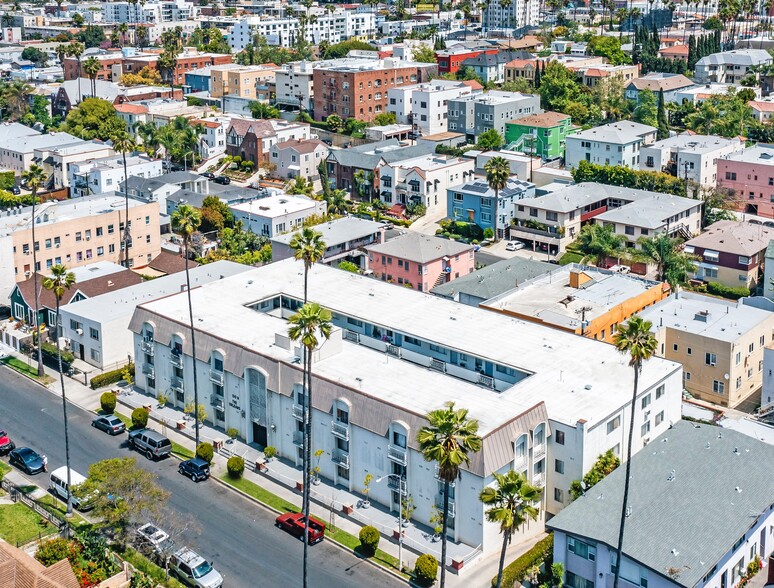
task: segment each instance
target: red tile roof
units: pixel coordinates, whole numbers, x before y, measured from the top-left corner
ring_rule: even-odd
[[[132,114],[146,114],[149,112],[147,107],[141,105],[128,103],[114,105],[114,109],[119,113]]]
[[[473,90],[483,90],[483,85],[478,82],[479,81],[473,80],[467,80],[462,82],[465,85],[469,87]]]

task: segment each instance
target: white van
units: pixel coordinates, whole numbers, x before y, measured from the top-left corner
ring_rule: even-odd
[[[49,489],[58,498],[66,502],[68,500],[67,469],[65,465],[51,472],[50,478]],[[86,478],[82,475],[74,470],[70,469],[70,482],[73,488],[87,481]],[[79,499],[74,495],[72,501],[74,507],[82,511],[88,510],[94,506],[88,503],[92,501],[81,503],[83,501]]]

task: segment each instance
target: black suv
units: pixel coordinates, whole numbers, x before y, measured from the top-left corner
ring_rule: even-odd
[[[227,185],[231,183],[231,181],[229,177],[221,175],[222,176],[217,176],[213,181],[216,183],[223,185]]]
[[[193,458],[182,462],[179,466],[179,472],[184,475],[185,475],[195,482],[198,482],[209,478],[210,474],[210,467],[206,460],[199,458]]]

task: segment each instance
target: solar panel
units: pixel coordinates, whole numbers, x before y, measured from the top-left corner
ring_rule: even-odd
[[[471,184],[465,187],[466,191],[477,193],[485,193],[489,190],[489,186],[485,184],[475,183],[476,184]]]

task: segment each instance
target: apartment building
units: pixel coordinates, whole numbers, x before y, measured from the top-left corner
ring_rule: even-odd
[[[737,137],[728,139],[723,137],[698,135],[686,133],[667,138],[642,147],[640,153],[640,161],[641,169],[647,171],[662,171],[677,177],[689,180],[698,186],[689,189],[689,193],[697,194],[700,187],[715,187],[717,183],[717,161],[721,159],[744,150],[745,142]]]
[[[511,3],[488,3],[483,10],[481,21],[483,31],[508,30],[520,30],[538,26],[540,22],[540,3],[536,0],[518,0]]]
[[[69,200],[48,202],[38,206],[35,211],[36,243],[31,242],[32,207],[18,207],[0,218],[0,297],[7,298],[14,284],[27,278],[33,271],[44,272],[54,265],[62,264],[72,268],[103,260],[120,264],[123,259],[125,197],[110,193]],[[129,267],[143,268],[161,251],[158,202],[143,202],[129,197],[130,237]],[[32,246],[37,249],[37,268],[32,265]]]
[[[577,127],[572,126],[571,117],[561,113],[549,111],[524,117],[506,123],[504,139],[508,149],[539,157],[544,160],[561,158],[565,156],[566,136],[577,131]]]
[[[533,197],[535,193],[535,186],[528,182],[511,177],[504,188],[498,191],[497,219],[494,218],[495,193],[484,179],[471,177],[470,181],[461,184],[452,186],[447,189],[447,214],[448,218],[458,221],[474,223],[483,229],[490,228],[497,233],[498,238],[505,237],[515,215],[515,203],[521,199]]]
[[[199,126],[203,129],[203,133],[199,136],[199,152],[203,159],[210,159],[226,151],[226,130],[230,125],[231,117],[214,117],[216,118],[196,119],[191,119],[189,124]]]
[[[327,204],[321,200],[316,200],[298,195],[281,194],[256,199],[229,206],[235,221],[241,222],[245,230],[271,239],[275,237],[301,228],[304,220],[311,216],[323,216],[327,211]]]
[[[590,67],[584,66],[575,66],[571,65],[567,68],[579,73],[582,84],[589,88],[593,88],[597,86],[605,79],[616,78],[623,82],[625,86],[632,80],[636,79],[639,75],[639,65],[621,65],[603,64]]]
[[[0,132],[0,169],[14,172],[18,177],[35,162],[36,150],[51,150],[86,143],[81,139],[65,132],[37,133],[26,135],[15,134],[10,132],[8,136]]]
[[[677,97],[679,91],[690,88],[695,86],[694,82],[681,74],[654,72],[632,80],[625,86],[625,98],[639,103],[640,93],[644,90],[648,90],[657,95],[663,93],[665,103],[673,103],[678,102]]]
[[[448,101],[472,94],[473,90],[467,83],[448,80],[436,79],[427,83],[388,89],[387,95],[388,99],[387,111],[395,114],[398,124],[412,124],[414,129],[424,135],[431,135],[448,131]]]
[[[730,201],[738,211],[770,218],[774,218],[774,146],[758,144],[740,152],[736,152],[725,157],[717,160],[717,187],[731,191],[732,197]]]
[[[643,146],[649,145],[656,140],[657,128],[630,121],[620,121],[578,132],[566,138],[566,153],[565,160],[567,168],[574,168],[583,160],[593,163],[614,166],[622,166],[639,169],[641,164],[640,152]]]
[[[455,45],[450,48],[441,50],[436,52],[436,61],[438,65],[438,73],[441,74],[455,73],[461,69],[463,62],[468,59],[476,57],[482,54],[495,55],[500,51],[497,47],[489,47],[469,48],[463,45]]]
[[[765,263],[767,246],[774,237],[774,227],[734,220],[724,220],[715,223],[708,227],[706,231],[685,243],[684,251],[697,257],[696,268],[693,274],[693,278],[709,282],[716,282],[732,287],[747,287],[753,289],[760,283],[763,277],[762,272]],[[764,288],[769,285],[764,281]]]
[[[263,65],[234,67],[228,65],[224,66],[214,66],[210,68],[211,76],[210,94],[214,98],[221,98],[225,96],[234,96],[253,101],[268,101],[273,99],[275,80],[275,66],[261,66]]]
[[[72,165],[89,159],[113,156],[115,152],[110,145],[97,140],[87,141],[77,141],[77,142],[56,146],[39,147],[34,150],[32,161],[43,169],[49,180],[49,184],[53,189],[57,189],[70,186],[70,169]]]
[[[503,50],[493,54],[489,53],[483,53],[467,59],[462,63],[462,67],[469,68],[485,83],[501,83],[506,81],[505,67],[515,59],[532,57],[530,53],[525,51],[517,51]]]
[[[762,385],[764,348],[774,343],[774,313],[743,304],[741,300],[736,302],[681,290],[678,296],[674,294],[639,315],[653,324],[653,331],[659,343],[656,355],[682,364],[685,389],[698,398],[729,408],[735,407],[750,397],[759,397]]]
[[[476,142],[480,134],[490,129],[496,129],[501,136],[505,136],[505,124],[510,121],[534,114],[538,114],[543,112],[540,106],[540,96],[536,94],[523,94],[519,92],[490,91],[484,94],[468,96],[450,100],[448,106],[448,131],[464,133],[468,142]]]
[[[94,80],[95,97],[105,100],[116,106],[129,102],[134,103],[141,101],[157,99],[170,100],[182,100],[182,89],[176,88],[153,86],[138,86],[126,87],[116,84],[121,74],[117,73],[113,82],[101,79]],[[92,89],[91,80],[83,78],[64,81],[53,96],[51,106],[53,115],[65,118],[74,107],[84,100],[92,97]]]
[[[443,155],[427,154],[418,157],[396,161],[391,163],[385,162],[379,166],[379,198],[390,207],[394,204],[411,205],[424,205],[429,213],[445,208],[447,188],[464,182],[474,175],[475,162],[470,159]]]
[[[315,67],[313,75],[314,93],[314,115],[316,119],[321,120],[334,113],[343,118],[353,117],[363,121],[370,122],[379,114],[387,111],[388,100],[387,93],[391,88],[427,82],[431,74],[436,73],[436,64],[407,62],[389,58],[382,60],[344,60]]]
[[[100,194],[112,191],[119,191],[119,185],[125,181],[123,156],[113,155],[70,164],[68,183],[70,187],[70,198],[82,197],[94,194]],[[152,159],[144,155],[136,154],[126,156],[126,172],[129,177],[151,178],[163,175],[162,160]]]
[[[186,0],[166,0],[162,1],[146,2],[141,4],[122,1],[106,3],[101,4],[103,22],[108,23],[150,24],[163,22],[192,20],[199,13],[195,4]]]
[[[316,139],[290,140],[271,146],[269,160],[276,168],[272,174],[284,178],[293,178],[300,177],[313,182],[319,180],[320,176],[318,166],[326,161],[329,151],[328,145]]]
[[[634,453],[680,418],[681,366],[655,358],[643,365],[637,401],[631,405],[631,373],[627,358],[608,345],[318,264],[312,265],[309,277],[312,299],[332,312],[333,332],[314,352],[314,398],[312,408],[312,446],[323,450],[319,464],[321,476],[352,491],[361,489],[366,472],[378,477],[395,473],[396,484],[372,485],[368,499],[394,511],[399,505],[400,477],[414,500],[413,520],[427,525],[432,509],[443,497],[434,465],[425,461],[416,444],[416,432],[426,424],[425,415],[450,400],[469,410],[469,417],[477,420],[484,447],[463,468],[453,491],[449,535],[452,541],[479,546],[485,555],[499,550],[503,542],[497,525],[486,522],[479,492],[492,481],[492,473],[514,469],[545,490],[540,508],[540,520],[569,504],[569,484],[588,470],[600,454],[611,448],[624,458],[630,410],[638,423],[652,423],[647,434],[634,436]],[[185,292],[138,306],[130,325],[136,356],[136,385],[147,393],[170,390],[175,407],[190,402],[193,378],[198,378],[201,402],[212,409],[212,422],[223,428],[235,427],[247,441],[276,447],[282,459],[301,464],[300,415],[304,403],[299,345],[288,338],[288,318],[302,305],[304,277],[298,262],[286,259],[190,290],[197,319],[197,359],[192,358],[189,338],[185,334]],[[542,530],[541,522],[524,527],[528,535]],[[663,412],[659,421],[649,415]]]
[[[708,83],[731,84],[738,84],[747,76],[751,74],[758,78],[757,68],[773,64],[774,60],[767,51],[760,49],[736,49],[734,50],[711,54],[698,60],[695,67],[695,79],[700,84]]]
[[[314,108],[313,91],[314,87],[313,76],[314,62],[301,61],[288,63],[275,71],[276,101],[278,105],[304,110],[312,113]]]
[[[252,161],[257,165],[269,161],[269,151],[273,145],[289,140],[310,139],[310,128],[309,124],[291,122],[279,119],[270,119],[260,120],[239,118],[235,117],[230,119],[226,133],[226,154],[233,156],[239,156],[244,160]]]

